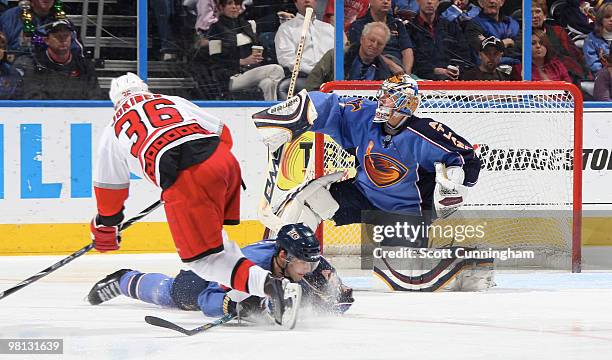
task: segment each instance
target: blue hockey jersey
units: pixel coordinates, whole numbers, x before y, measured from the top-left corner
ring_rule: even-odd
[[[475,153],[470,143],[443,124],[432,119],[413,116],[408,120],[404,129],[394,136],[387,136],[381,124],[372,122],[378,103],[366,99],[356,98],[340,99],[337,95],[311,91],[309,94],[317,112],[312,131],[328,134],[345,149],[355,149],[357,159],[360,165],[357,170],[356,185],[365,197],[375,206],[383,211],[412,214],[421,214],[423,210],[430,210],[433,205],[433,192],[435,184],[435,162],[441,162],[449,166],[461,166],[465,173],[464,185],[471,186],[476,184],[480,169],[480,160]]]

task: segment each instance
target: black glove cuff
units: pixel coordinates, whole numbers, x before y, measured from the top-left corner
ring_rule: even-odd
[[[111,226],[115,226],[121,224],[125,217],[123,212],[124,208],[123,206],[122,209],[116,214],[109,216],[103,216],[99,214],[96,217],[96,224],[98,225]]]
[[[236,309],[236,302],[233,301],[226,295],[223,300],[223,312],[225,315],[230,314],[234,315],[237,314]]]

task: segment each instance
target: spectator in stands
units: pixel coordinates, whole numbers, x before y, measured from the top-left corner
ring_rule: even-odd
[[[358,18],[362,17],[367,13],[369,6],[369,0],[344,0],[344,31],[347,32],[351,24]],[[334,24],[334,0],[328,0],[325,8],[323,17],[323,21],[327,23]]]
[[[459,75],[459,68],[455,67],[448,68],[452,57],[470,59],[470,50],[465,41],[463,33],[457,23],[438,18],[437,11],[439,0],[417,0],[419,7],[419,13],[413,21],[405,24],[414,45],[414,60],[413,73],[422,79],[439,80],[457,80]]]
[[[23,75],[23,99],[65,100],[76,99],[90,100],[107,98],[100,89],[92,62],[82,56],[70,47],[73,30],[72,24],[67,20],[58,20],[46,25],[42,28],[46,49],[36,48],[32,58],[24,56],[20,57],[16,60],[15,66]]]
[[[573,82],[567,70],[561,61],[557,57],[545,33],[541,30],[534,30],[532,37],[532,81],[560,81]],[[514,66],[513,75],[513,79],[520,80],[522,68],[521,64],[519,64]]]
[[[58,4],[59,12],[54,6],[55,0],[31,0],[31,2],[24,2],[23,4],[28,6],[23,9],[19,6],[14,7],[7,10],[0,17],[0,31],[4,32],[7,38],[9,50],[18,50],[23,51],[29,54],[31,50],[31,41],[35,34],[35,29],[41,26],[58,20],[65,19],[66,15],[60,1]],[[72,33],[71,47],[74,51],[78,51],[82,57],[83,47],[77,38],[76,32]],[[23,16],[24,12],[31,17],[31,21]]]
[[[384,48],[390,37],[390,31],[384,22],[373,22],[366,25],[362,32],[360,43],[351,45],[345,53],[344,62],[344,80],[382,80],[386,79],[396,72],[403,72],[401,65],[395,64],[394,72],[382,59],[381,56]],[[306,89],[311,90],[318,90],[322,83],[334,80],[334,49],[330,49],[317,64],[308,76],[306,83]]]
[[[370,11],[364,16],[356,20],[350,27],[348,33],[348,39],[351,44],[358,43],[361,36],[362,30],[366,24],[375,21],[385,22],[391,31],[391,37],[384,50],[385,57],[383,58],[389,66],[393,60],[389,56],[399,59],[403,65],[404,71],[409,74],[412,73],[413,63],[414,65],[413,43],[402,21],[390,15],[391,4],[391,0],[370,0]]]
[[[542,30],[545,34],[552,46],[552,49],[568,70],[569,75],[572,77],[574,83],[579,84],[581,80],[587,79],[591,76],[584,64],[582,52],[570,39],[565,29],[559,26],[545,22],[548,9],[545,0],[533,0],[532,5],[532,28],[535,30]]]
[[[576,34],[583,34],[585,35],[593,31],[594,27],[593,23],[595,6],[591,5],[590,1],[578,0],[567,0],[557,5],[557,9],[553,15],[554,19],[563,27],[567,27],[570,32]],[[597,2],[601,2],[601,0],[596,0]]]
[[[275,46],[275,36],[277,31],[281,24],[294,18],[297,11],[295,0],[252,0],[252,4],[247,7],[244,15],[245,18],[254,20],[256,24],[256,30],[260,43],[264,47],[265,63],[271,64],[278,63]]]
[[[218,9],[216,0],[191,0],[196,2],[197,14],[197,18],[195,27],[198,35],[199,35],[199,47],[208,46],[208,33],[211,26],[218,21]]]
[[[490,36],[494,36],[502,41],[505,48],[501,63],[504,64],[516,64],[520,62],[522,54],[521,47],[522,36],[518,22],[510,17],[501,15],[499,10],[503,5],[505,0],[478,0],[482,10],[479,14],[466,24],[465,33],[474,52],[478,51],[483,40]]]
[[[225,83],[230,91],[244,90],[256,86],[260,88],[264,95],[264,99],[269,101],[277,100],[277,91],[278,83],[284,78],[284,72],[281,66],[275,64],[261,65],[263,58],[263,52],[257,49],[253,50],[253,45],[258,46],[258,39],[249,22],[245,20],[241,13],[242,0],[219,0],[219,6],[220,14],[217,22],[212,25],[209,31],[209,50],[214,70]]]
[[[149,7],[153,16],[154,22],[156,29],[160,47],[159,51],[162,61],[176,61],[179,50],[177,39],[173,25],[175,15],[174,0],[149,0]]]
[[[0,32],[0,100],[13,99],[21,85],[21,76],[13,67],[11,63],[11,56],[7,52],[7,43],[6,36]]]
[[[461,73],[460,78],[462,80],[485,80],[506,81],[510,80],[510,74],[507,73],[498,69],[505,48],[501,40],[492,36],[482,41],[479,53],[480,63],[478,67],[469,69]]]
[[[595,78],[594,91],[593,96],[595,101],[612,101],[612,52],[610,52],[606,58],[607,64],[606,68],[602,68],[597,74]]]
[[[299,13],[294,18],[281,24],[275,36],[275,45],[278,62],[290,75],[294,63],[297,50],[301,35],[301,30],[304,20],[304,16],[307,7],[315,8],[316,0],[294,0]],[[306,38],[301,64],[301,73],[296,86],[295,93],[305,87],[305,79],[325,53],[334,47],[334,29],[331,25],[318,20],[314,19],[309,28],[308,34]],[[289,79],[285,79],[279,86],[279,90],[282,94],[281,98],[285,98],[289,83]]]
[[[252,0],[251,5],[246,8],[245,15],[246,18],[255,20],[257,27],[257,32],[261,37],[265,33],[275,33],[281,24],[282,23],[293,18],[297,12],[295,0]]]
[[[612,3],[608,2],[600,7],[597,13],[594,30],[588,36],[584,43],[583,48],[584,56],[586,64],[594,75],[595,74],[604,67],[602,60],[610,53],[610,42],[612,42]]]
[[[416,0],[392,0],[391,9],[391,14],[395,17],[400,20],[405,24],[412,21],[416,16],[419,12],[419,6]]]
[[[456,21],[460,23],[470,20],[479,14],[481,10],[478,6],[470,3],[469,0],[456,0],[447,3],[445,8],[440,10],[440,17],[448,21],[452,22]]]

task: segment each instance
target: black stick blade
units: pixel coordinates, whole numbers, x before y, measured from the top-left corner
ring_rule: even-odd
[[[190,330],[184,328],[176,324],[164,319],[158,317],[152,316],[145,316],[145,321],[151,325],[165,328],[179,332],[188,336],[191,336],[205,331],[209,329],[223,324],[235,318],[235,316],[231,314],[228,314],[214,321],[200,326]]]
[[[190,331],[175,324],[171,322],[161,318],[153,316],[145,316],[145,320],[148,324],[173,330],[184,334],[190,336],[194,334]]]

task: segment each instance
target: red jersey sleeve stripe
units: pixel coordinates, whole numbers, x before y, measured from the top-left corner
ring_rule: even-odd
[[[118,213],[123,209],[124,203],[128,197],[129,192],[128,188],[118,189],[114,189],[100,188],[94,186],[94,189],[97,201],[97,206],[99,215],[106,216],[110,216],[114,215]]]
[[[244,292],[249,292],[248,287],[249,272],[250,268],[255,265],[253,262],[245,258],[241,258],[234,267],[231,276],[231,285],[233,289]]]

